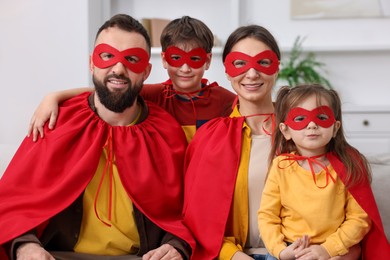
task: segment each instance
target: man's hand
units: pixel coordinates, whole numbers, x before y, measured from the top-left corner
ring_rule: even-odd
[[[49,254],[46,250],[36,243],[27,243],[20,245],[16,251],[16,259],[19,260],[55,260],[55,258]]]
[[[156,249],[150,251],[144,255],[143,255],[142,259],[145,260],[161,260],[159,259],[166,260],[183,260],[183,259],[180,253],[172,246],[168,244],[163,244],[163,245]]]

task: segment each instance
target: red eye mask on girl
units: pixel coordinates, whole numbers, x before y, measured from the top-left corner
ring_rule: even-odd
[[[180,67],[184,64],[186,64],[192,68],[196,69],[202,67],[206,62],[207,56],[207,52],[202,48],[197,48],[192,50],[188,52],[186,52],[179,48],[174,46],[172,46],[167,48],[164,54],[165,58],[169,65],[170,65],[174,67]]]
[[[262,51],[253,57],[246,54],[239,52],[232,52],[228,54],[225,60],[224,64],[226,73],[232,77],[235,77],[246,72],[251,68],[253,68],[258,71],[266,74],[271,75],[277,72],[279,68],[279,60],[277,56],[274,52],[270,50]]]
[[[107,44],[100,44],[95,47],[92,57],[92,60],[95,66],[102,69],[110,67],[120,62],[132,71],[136,73],[140,73],[145,70],[149,63],[149,55],[144,49],[140,48],[130,48],[123,51],[120,51],[113,47]],[[102,56],[103,53],[107,54],[107,57]]]
[[[335,119],[334,114],[331,108],[327,106],[320,106],[310,111],[300,107],[295,107],[290,110],[284,123],[291,128],[295,130],[300,130],[306,127],[311,121],[322,127],[327,128],[331,126],[335,123]]]

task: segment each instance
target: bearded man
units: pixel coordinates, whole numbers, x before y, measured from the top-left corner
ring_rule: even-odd
[[[116,15],[102,25],[97,34],[93,53],[90,60],[90,67],[96,92],[82,94],[66,101],[60,107],[56,130],[45,129],[45,138],[35,142],[29,137],[25,138],[0,181],[0,244],[6,249],[9,259],[127,259],[142,257],[146,259],[189,259],[195,244],[190,231],[181,223],[183,196],[182,164],[187,141],[180,126],[166,111],[144,100],[138,95],[151,70],[150,57],[150,39],[145,29],[138,21],[127,15]]]

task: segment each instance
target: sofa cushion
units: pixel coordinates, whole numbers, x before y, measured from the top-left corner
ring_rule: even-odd
[[[379,154],[381,155],[372,156],[367,158],[371,166],[373,180],[372,183],[372,189],[379,209],[386,235],[389,241],[390,235],[390,198],[388,192],[390,192],[390,154]]]

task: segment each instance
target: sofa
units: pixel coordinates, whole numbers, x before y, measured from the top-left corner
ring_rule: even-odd
[[[383,224],[384,228],[388,241],[390,241],[390,197],[387,193],[387,191],[390,187],[390,154],[381,154],[374,156],[367,156],[371,167],[373,177],[372,186],[373,192],[379,209]]]
[[[373,156],[366,156],[369,162],[371,167],[373,176],[372,187],[381,216],[387,238],[390,240],[390,197],[387,193],[387,190],[390,186],[390,153],[388,154],[380,154]],[[17,148],[18,147],[14,145],[0,144],[0,177],[1,177]]]

